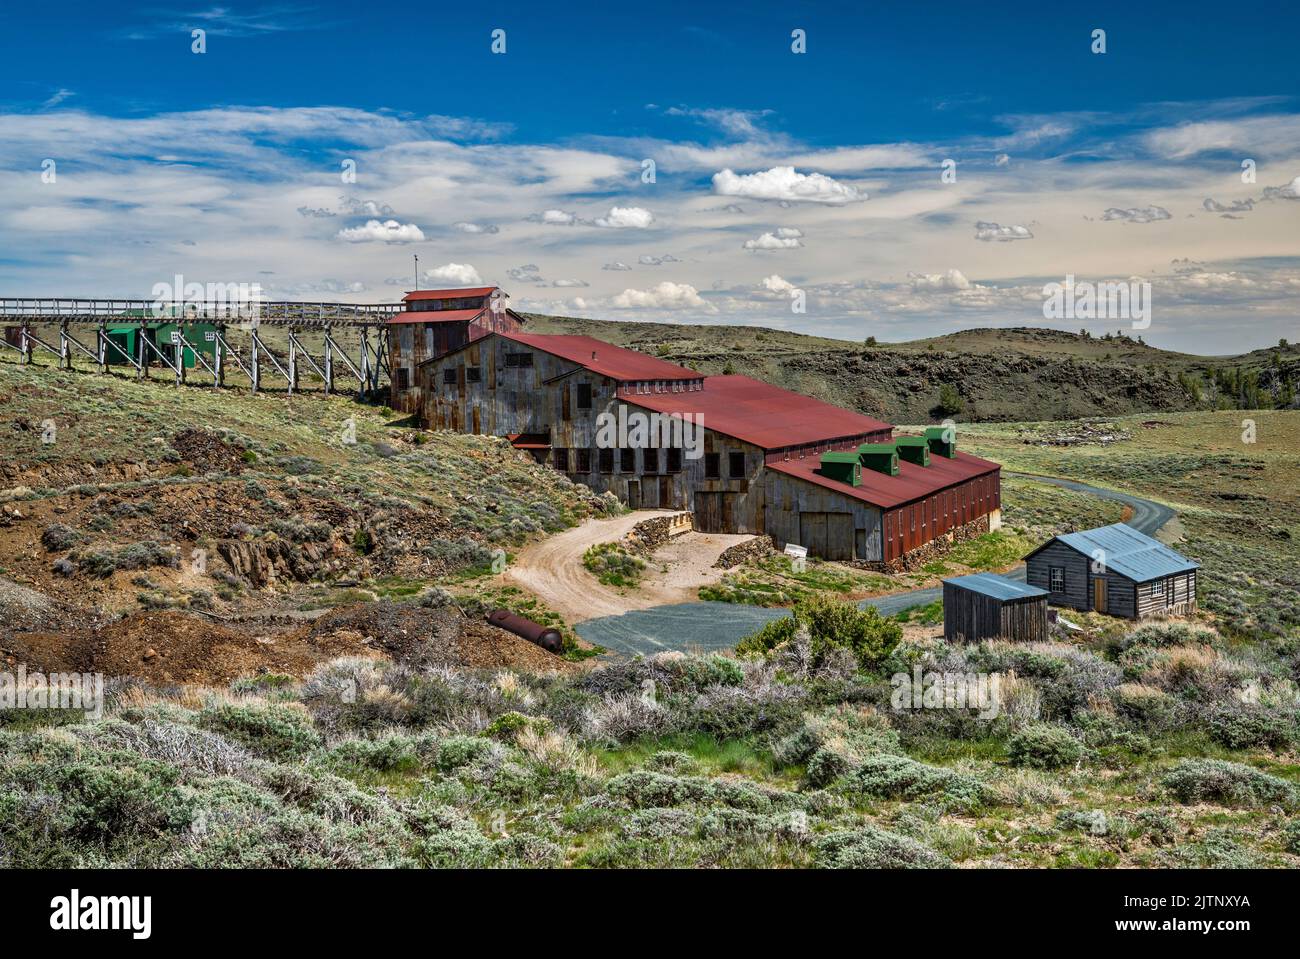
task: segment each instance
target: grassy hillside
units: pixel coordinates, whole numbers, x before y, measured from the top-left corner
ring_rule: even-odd
[[[893,422],[928,422],[956,412],[964,420],[1066,419],[1071,417],[1290,403],[1300,379],[1300,348],[1293,346],[1224,358],[1201,357],[1159,350],[1126,337],[1099,338],[1053,330],[1026,328],[970,330],[935,338],[895,344],[841,341],[761,328],[613,322],[529,314],[530,329],[537,332],[587,334],[689,366],[708,374],[737,372]],[[941,390],[947,385],[954,391],[961,409],[944,406]]]

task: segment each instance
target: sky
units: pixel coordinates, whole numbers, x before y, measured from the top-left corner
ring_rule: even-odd
[[[1300,7],[1292,3],[1213,4],[621,3],[586,11],[567,4],[298,3],[194,5],[161,3],[8,4],[0,10],[0,296],[148,297],[158,282],[258,283],[269,299],[392,302],[418,286],[501,285],[517,310],[625,320],[761,325],[848,339],[908,340],[975,327],[1029,325],[1128,333],[1165,348],[1224,355],[1300,337]],[[1045,286],[1125,283],[1149,311],[1044,316]]]

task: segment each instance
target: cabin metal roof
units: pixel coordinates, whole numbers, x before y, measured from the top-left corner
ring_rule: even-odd
[[[956,586],[1001,601],[1009,601],[1047,596],[1049,591],[991,573],[978,573],[943,580],[944,584]]]
[[[1139,583],[1199,568],[1200,564],[1188,559],[1156,540],[1123,523],[1118,523],[1105,527],[1059,535],[1030,554],[1035,555],[1052,542],[1060,541],[1090,558],[1096,557],[1106,568]]]
[[[403,298],[404,301],[423,300],[432,300],[487,296],[499,288],[494,286],[487,286],[483,287],[438,289],[409,291]]]

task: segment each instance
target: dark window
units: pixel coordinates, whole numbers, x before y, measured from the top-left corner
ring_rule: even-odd
[[[444,384],[449,385],[455,385],[457,382],[457,373],[455,368],[448,368],[444,370],[443,377]]]
[[[592,407],[592,388],[590,384],[584,383],[576,384],[577,396],[577,408],[580,410],[590,410]]]
[[[635,473],[636,467],[636,453],[635,449],[626,448],[620,450],[620,471],[624,473]]]
[[[720,453],[705,453],[704,457],[705,473],[705,479],[716,479],[720,478]]]
[[[643,474],[647,475],[660,473],[660,450],[656,448],[646,448],[643,453]]]
[[[598,458],[599,472],[608,474],[613,472],[613,449],[600,449],[598,452]]]
[[[556,469],[562,472],[568,472],[569,468],[569,450],[566,448],[557,448],[553,450],[554,458],[554,465]]]
[[[682,450],[678,447],[670,447],[667,451],[667,472],[672,473],[677,473],[681,471],[682,465]]]
[[[409,388],[409,370],[403,367],[399,367],[396,371],[397,380],[396,385],[398,390],[405,390]]]
[[[524,352],[522,353],[508,353],[506,356],[506,367],[533,367],[533,354]]]
[[[1049,590],[1053,593],[1064,593],[1064,577],[1065,571],[1063,567],[1055,567],[1049,567]]]
[[[467,382],[474,383],[481,381],[481,369],[476,366],[466,367],[466,378]]]
[[[745,454],[742,452],[731,452],[729,455],[729,476],[732,478],[739,478],[745,476]]]
[[[576,472],[584,474],[591,472],[591,453],[590,449],[578,449],[576,452]]]

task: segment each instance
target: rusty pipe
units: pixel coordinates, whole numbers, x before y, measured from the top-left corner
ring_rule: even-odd
[[[487,622],[521,637],[553,653],[561,653],[563,646],[563,638],[560,632],[553,628],[544,626],[504,609],[494,609],[487,616]]]

